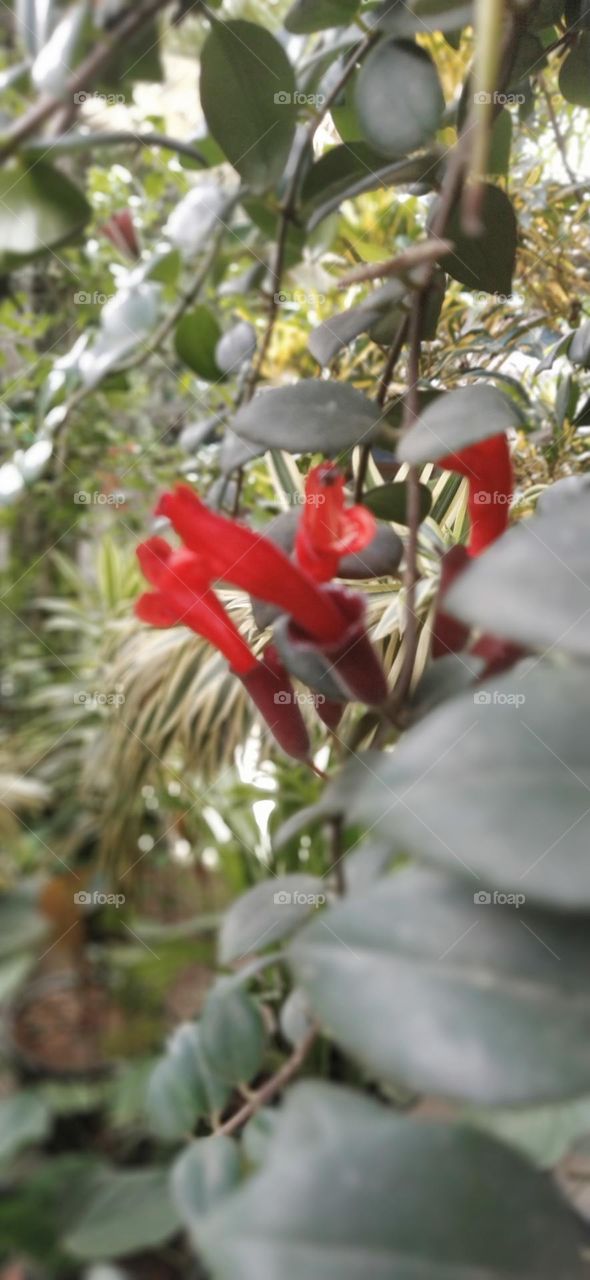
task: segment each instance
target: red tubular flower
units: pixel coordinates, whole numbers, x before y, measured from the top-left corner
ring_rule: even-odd
[[[277,607],[295,618],[298,624],[313,638],[326,643],[338,640],[345,624],[341,611],[329,594],[323,591],[275,545],[250,529],[207,508],[187,486],[178,485],[174,493],[166,493],[157,505],[156,514],[167,516],[186,546],[191,549],[206,566],[210,576],[227,582]]]
[[[137,554],[144,576],[157,590],[143,594],[136,604],[137,617],[154,626],[167,627],[182,623],[211,643],[227,660],[233,673],[239,677],[281,747],[290,755],[301,760],[308,760],[310,751],[309,737],[287,673],[276,655],[267,649],[262,661],[258,661],[211,589],[207,577],[195,554],[183,548],[175,552],[163,538],[152,537],[137,548]]]
[[[101,233],[108,237],[122,255],[134,259],[138,259],[140,255],[140,249],[131,213],[126,209],[115,213],[109,219],[100,229]]]
[[[471,525],[467,551],[470,556],[478,555],[507,529],[509,521],[509,514],[514,484],[513,470],[506,435],[502,433],[468,446],[459,452],[446,456],[438,463],[444,469],[454,471],[466,477],[469,483],[468,509]]]
[[[344,476],[334,464],[325,461],[312,469],[307,476],[305,488],[305,503],[296,534],[295,553],[298,563],[310,577],[319,582],[327,582],[338,573],[340,559],[345,555],[361,551],[372,541],[376,531],[376,520],[369,510],[359,505],[345,507]]]

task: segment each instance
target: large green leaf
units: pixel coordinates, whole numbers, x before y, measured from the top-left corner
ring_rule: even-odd
[[[550,492],[551,502],[541,503],[535,516],[516,525],[463,572],[450,589],[445,605],[455,616],[463,621],[539,650],[556,649],[587,660],[590,654],[590,482],[587,477],[571,477],[560,482]]]
[[[359,7],[361,0],[295,0],[288,12],[285,21],[285,27],[290,31],[297,34],[305,34],[351,23]]]
[[[60,171],[44,162],[37,162],[31,167],[16,162],[0,171],[0,268],[6,270],[18,265],[23,261],[54,249],[80,233],[90,217],[90,207],[81,191]]]
[[[271,1133],[263,1167],[238,1190],[228,1195],[202,1223],[199,1238],[203,1255],[215,1280],[311,1280],[477,1280],[556,1280],[576,1280],[584,1274],[579,1254],[583,1232],[553,1186],[519,1155],[481,1133],[462,1126],[427,1123],[393,1115],[386,1107],[346,1089],[311,1082],[298,1085],[290,1094]]]
[[[235,433],[248,442],[259,445],[264,449],[279,448],[292,453],[321,452],[332,456],[359,443],[368,443],[379,436],[381,414],[378,407],[359,391],[347,384],[332,381],[306,380],[294,385],[266,391],[258,395],[238,412],[232,423]]]
[[[181,1220],[193,1236],[197,1245],[201,1218],[208,1212],[231,1190],[238,1181],[240,1165],[238,1146],[230,1138],[222,1135],[214,1135],[192,1142],[173,1165],[171,1179],[172,1196]]]
[[[71,1226],[65,1240],[66,1249],[76,1257],[87,1260],[118,1258],[160,1245],[177,1231],[180,1225],[180,1218],[173,1205],[168,1185],[167,1170],[118,1170],[114,1168],[106,1171],[77,1219]]]
[[[205,305],[199,305],[182,317],[175,331],[175,346],[177,353],[184,363],[200,377],[209,381],[218,381],[222,375],[215,358],[215,350],[221,335],[221,329],[214,314]]]
[[[584,107],[590,107],[590,32],[583,31],[578,37],[578,41],[571,50],[560,67],[559,78],[559,88],[564,98],[570,103]]]
[[[388,156],[399,157],[420,147],[435,133],[440,124],[445,104],[436,68],[432,60],[422,47],[411,43],[388,38],[379,42],[362,66],[356,86],[356,109],[364,136],[376,150]]]
[[[189,1135],[199,1117],[216,1110],[222,1110],[229,1090],[222,1080],[214,1078],[203,1051],[199,1027],[191,1023],[183,1023],[176,1028],[163,1054],[152,1071],[146,1093],[146,1107],[150,1130],[166,1141],[173,1141]]]
[[[362,501],[379,519],[390,521],[405,526],[408,522],[407,513],[407,497],[408,487],[405,482],[394,482],[372,489],[364,494]],[[431,493],[426,485],[419,485],[420,520],[424,520],[429,513],[432,503]]]
[[[281,45],[263,27],[238,19],[225,23],[215,21],[203,49],[201,68],[201,102],[210,133],[253,192],[261,192],[269,188],[282,176],[294,136],[295,124],[295,81],[292,67]]]
[[[535,911],[502,904],[481,890],[441,873],[412,868],[396,872],[361,896],[339,903],[300,932],[288,948],[296,983],[306,992],[313,1013],[335,1041],[355,1057],[372,1077],[423,1092],[488,1104],[514,1105],[555,1100],[588,1093],[590,1082],[590,996],[586,976],[590,959],[590,935],[586,918],[573,922],[548,911]]]
[[[318,896],[325,894],[325,886],[317,876],[295,874],[264,881],[253,888],[236,902],[225,915],[221,928],[219,942],[219,958],[223,965],[243,958],[247,954],[259,951],[289,935],[304,921],[315,908]]]
[[[369,822],[376,836],[387,835],[395,852],[413,855],[466,876],[474,888],[494,889],[526,895],[527,904],[537,901],[573,911],[590,910],[590,861],[587,854],[590,835],[590,763],[586,746],[586,715],[590,716],[590,689],[586,668],[573,665],[554,666],[537,660],[520,664],[504,677],[451,700],[423,719],[407,733],[394,753],[371,753],[348,765],[335,791],[349,824]]]
[[[469,445],[522,425],[522,417],[513,401],[497,388],[486,384],[479,384],[458,389],[438,397],[427,405],[416,423],[402,437],[396,453],[400,461],[413,464],[436,462],[448,454],[458,451]]]
[[[455,207],[445,225],[443,236],[454,243],[454,250],[440,259],[441,264],[452,277],[469,288],[507,296],[511,295],[517,238],[517,228],[515,215],[511,202],[502,190],[490,184],[485,184],[482,212],[482,233],[477,236],[468,236],[462,228],[460,207]],[[433,214],[437,207],[435,203]]]

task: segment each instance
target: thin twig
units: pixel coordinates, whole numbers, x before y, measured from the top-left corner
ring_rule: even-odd
[[[555,111],[553,107],[551,94],[542,75],[538,75],[537,80],[545,100],[550,121],[554,135],[556,144],[566,173],[571,183],[575,186],[577,185],[577,179],[569,163],[566,150],[565,141],[561,132]]]
[[[102,147],[136,146],[149,148],[153,147],[171,151],[191,159],[207,168],[207,158],[194,146],[184,141],[176,139],[168,135],[153,132],[137,133],[130,131],[80,132],[55,135],[49,140],[43,137],[33,137],[23,148],[24,153],[29,157],[46,152],[50,145],[52,155],[89,151]]]
[[[312,1027],[279,1070],[232,1116],[223,1124],[215,1130],[216,1135],[232,1135],[238,1130],[263,1106],[274,1098],[297,1073],[305,1060],[317,1036],[317,1027]]]

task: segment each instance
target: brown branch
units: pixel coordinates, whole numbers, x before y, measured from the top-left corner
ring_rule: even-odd
[[[401,276],[433,261],[436,262],[454,248],[453,242],[439,238],[435,240],[430,238],[411,246],[395,257],[378,263],[368,263],[352,270],[340,279],[339,283],[343,287],[377,279]],[[410,278],[408,284],[418,288],[422,286],[422,280],[412,282]]]
[[[72,98],[74,94],[89,87],[114,53],[118,51],[122,42],[128,41],[151,18],[169,4],[172,0],[149,0],[141,8],[132,8],[112,30],[109,37],[96,46],[83,61],[65,85],[63,95],[58,98],[46,95],[41,98],[9,128],[0,143],[0,163],[14,154],[26,140],[36,134],[41,127],[59,111],[63,110],[65,100]]]
[[[303,1039],[279,1070],[257,1090],[239,1110],[219,1127],[215,1131],[216,1135],[232,1135],[238,1130],[264,1105],[273,1099],[297,1073],[305,1060],[317,1036],[317,1028],[314,1026],[308,1031]]]

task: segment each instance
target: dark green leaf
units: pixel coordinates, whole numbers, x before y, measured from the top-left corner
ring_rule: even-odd
[[[384,0],[382,10],[378,12],[378,24],[381,29],[394,35],[407,36],[428,31],[459,32],[465,26],[472,22],[472,4],[463,0],[412,0],[411,4],[403,0]]]
[[[461,879],[408,867],[381,881],[363,895],[334,906],[298,934],[288,951],[296,982],[306,991],[313,1012],[335,1041],[361,1063],[371,1077],[425,1093],[469,1100],[487,1105],[519,1105],[587,1094],[590,1077],[590,998],[586,978],[590,955],[588,919],[568,920],[555,913],[502,904],[473,879],[466,885]]]
[[[577,44],[573,47],[560,67],[559,78],[559,88],[566,101],[575,105],[586,107],[590,107],[590,32],[582,32],[578,38]]]
[[[403,482],[387,484],[371,490],[364,494],[362,501],[379,519],[387,520],[400,525],[407,525],[407,484]],[[420,485],[419,489],[420,501],[420,519],[424,520],[429,513],[432,501],[430,491],[426,485]]]
[[[586,321],[574,334],[568,353],[571,363],[586,369],[590,366],[590,321]]]
[[[483,384],[461,388],[438,397],[425,407],[419,419],[403,437],[397,451],[400,461],[412,464],[418,464],[429,461],[436,462],[450,453],[457,452],[466,446],[521,425],[522,420],[515,403],[497,388]]]
[[[23,1148],[33,1143],[37,1143],[45,1139],[51,1128],[51,1114],[48,1104],[39,1093],[31,1089],[26,1089],[0,1099],[0,1162],[7,1161]]]
[[[332,381],[307,380],[297,384],[260,393],[237,413],[232,425],[235,433],[248,442],[259,445],[264,449],[277,448],[293,453],[320,451],[331,457],[361,442],[368,443],[379,436],[380,414],[376,405],[360,392],[349,385]]]
[[[274,878],[257,885],[235,903],[225,915],[220,931],[219,946],[219,957],[222,964],[229,964],[251,953],[259,951],[286,937],[296,929],[315,908],[318,895],[325,896],[325,886],[319,878],[311,875],[297,874]]]
[[[420,147],[435,133],[440,124],[445,104],[436,68],[430,57],[422,47],[393,39],[384,39],[375,48],[363,64],[358,79],[356,89],[356,107],[363,134],[373,147],[387,156],[399,157]]]
[[[354,18],[361,0],[295,0],[288,12],[284,24],[287,30],[297,34],[305,34],[343,25],[348,25]]]
[[[358,141],[330,148],[309,170],[302,188],[303,211],[310,230],[332,211],[339,208],[343,200],[354,198],[364,192],[390,186],[427,182],[436,183],[441,168],[441,157],[436,151],[391,163],[385,163],[382,156],[366,143]]]
[[[63,173],[44,162],[37,162],[29,167],[18,163],[4,168],[0,174],[0,268],[6,270],[18,265],[23,261],[53,249],[78,235],[90,217],[91,210],[83,194]]]
[[[279,1114],[262,1169],[226,1199],[203,1223],[200,1238],[204,1258],[216,1280],[247,1280],[263,1275],[265,1280],[411,1280],[525,1280],[577,1280],[585,1273],[579,1258],[583,1232],[551,1183],[517,1154],[483,1134],[463,1126],[421,1122],[393,1115],[386,1107],[346,1089],[310,1082],[295,1086]]]
[[[489,155],[487,167],[488,174],[493,175],[505,176],[508,172],[512,137],[512,118],[510,112],[503,106],[495,119],[491,135]]]
[[[478,237],[467,236],[462,228],[460,209],[456,207],[447,221],[443,236],[453,242],[455,247],[453,251],[441,258],[441,265],[452,277],[469,288],[509,296],[512,290],[512,278],[514,269],[517,237],[516,219],[511,202],[503,191],[490,184],[485,184],[482,211],[483,233]]]
[[[215,316],[205,305],[199,305],[182,317],[177,326],[175,333],[175,344],[176,352],[186,365],[200,377],[209,381],[217,381],[223,375],[215,358],[215,350],[221,335],[221,329]]]
[[[541,1107],[502,1110],[495,1108],[468,1108],[464,1113],[465,1119],[472,1124],[516,1148],[542,1168],[551,1169],[566,1156],[577,1141],[590,1133],[590,1098],[583,1098],[578,1100]]]
[[[221,981],[208,995],[199,1024],[200,1042],[211,1072],[231,1085],[248,1084],[259,1071],[264,1056],[266,1036],[260,1009],[256,1002],[241,988],[226,986]]]
[[[201,103],[210,132],[230,161],[254,192],[261,192],[269,188],[282,176],[294,136],[295,124],[295,81],[292,68],[282,47],[268,31],[254,23],[238,20],[225,23],[215,22],[203,48],[201,72]]]
[[[471,877],[474,886],[526,894],[527,902],[541,902],[578,912],[590,908],[590,864],[587,853],[590,830],[590,767],[585,746],[586,713],[590,714],[590,693],[585,666],[555,666],[537,660],[522,663],[500,679],[447,702],[411,729],[393,753],[368,758],[365,765],[348,766],[337,791],[349,824],[368,821],[377,836],[388,835],[394,852],[409,854]],[[523,802],[534,790],[535,806]]]

